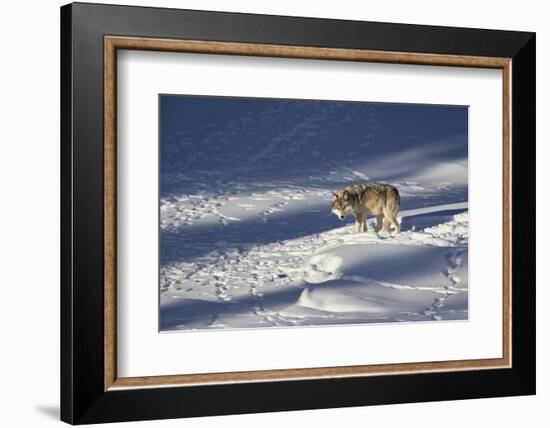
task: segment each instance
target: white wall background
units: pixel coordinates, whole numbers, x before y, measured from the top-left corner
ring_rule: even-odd
[[[56,0],[28,0],[24,2],[5,2],[0,13],[1,50],[0,81],[0,194],[3,200],[0,215],[0,425],[10,427],[41,427],[58,425],[59,387],[59,42],[59,7],[63,2]],[[166,0],[120,1],[127,4],[348,19],[537,31],[537,110],[538,240],[537,244],[538,312],[538,396],[525,397],[309,411],[165,421],[143,422],[141,426],[217,427],[342,426],[394,426],[423,427],[432,425],[458,427],[488,424],[502,428],[528,425],[534,427],[547,425],[549,418],[544,405],[550,403],[549,333],[550,317],[543,305],[550,297],[541,268],[550,255],[544,241],[550,241],[550,234],[541,215],[550,208],[543,184],[550,181],[550,169],[546,165],[550,158],[548,118],[549,74],[550,28],[547,23],[548,14],[544,2],[532,0],[514,1],[503,0],[495,1],[464,0],[450,4],[436,0],[357,2],[270,0],[261,2],[249,0]]]

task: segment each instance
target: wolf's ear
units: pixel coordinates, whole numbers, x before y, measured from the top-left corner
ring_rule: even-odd
[[[349,196],[350,196],[348,191],[346,190],[344,191],[342,196],[345,201],[348,201],[349,200]]]
[[[332,196],[332,202],[336,201],[338,199],[338,195],[337,193],[333,193]]]

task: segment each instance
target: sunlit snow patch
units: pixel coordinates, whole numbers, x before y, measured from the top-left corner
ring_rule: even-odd
[[[303,271],[303,278],[305,282],[312,284],[319,284],[331,280],[338,279],[342,276],[341,269],[343,262],[342,258],[338,256],[328,253],[320,254],[313,257],[309,260]]]

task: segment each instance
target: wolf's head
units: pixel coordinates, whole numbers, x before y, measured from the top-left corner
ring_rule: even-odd
[[[350,194],[345,190],[339,192],[333,193],[331,204],[331,212],[337,216],[340,220],[344,220],[347,215],[351,212],[352,208],[350,202]]]

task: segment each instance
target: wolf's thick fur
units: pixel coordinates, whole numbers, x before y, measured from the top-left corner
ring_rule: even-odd
[[[400,196],[398,190],[391,185],[378,183],[370,184],[357,184],[348,186],[340,191],[333,194],[331,205],[333,213],[343,221],[347,214],[352,214],[356,220],[356,226],[357,232],[367,231],[366,218],[367,214],[376,216],[377,221],[375,231],[378,232],[383,229],[389,230],[390,225],[394,227],[394,234],[400,234],[400,226],[397,220],[397,214],[400,208]]]

